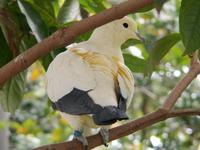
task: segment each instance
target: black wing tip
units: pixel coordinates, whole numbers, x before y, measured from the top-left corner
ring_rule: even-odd
[[[95,103],[94,102],[92,98],[88,95],[88,91],[92,91],[91,90],[85,91],[75,88],[71,91],[71,92],[65,95],[55,102],[52,102],[52,108],[61,112],[64,112],[68,114],[75,115],[80,115],[93,114],[102,110],[103,108],[99,105]]]
[[[52,102],[51,101],[51,106],[53,110],[58,110],[56,103]]]
[[[126,113],[121,110],[118,108],[114,106],[106,106],[102,111],[97,114],[93,115],[93,119],[95,123],[95,124],[100,125],[109,125],[113,124],[117,121],[125,120],[129,119]]]

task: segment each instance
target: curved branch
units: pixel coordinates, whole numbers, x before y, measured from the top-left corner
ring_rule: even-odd
[[[200,115],[200,109],[191,109],[175,110],[168,112],[164,109],[158,109],[158,110],[145,116],[138,119],[125,124],[111,129],[109,131],[110,138],[109,136],[109,141],[112,141],[119,138],[133,133],[141,129],[143,129],[159,122],[165,120],[169,118],[186,116],[193,115]],[[74,149],[77,150],[82,150],[84,149],[81,143],[76,140],[72,140],[72,141],[57,144],[53,144],[41,147],[34,149],[35,150],[70,150]],[[103,143],[101,136],[98,134],[97,134],[87,138],[89,145],[89,149],[102,145]]]
[[[189,72],[184,76],[182,80],[180,80],[171,92],[170,94],[165,101],[165,103],[163,105],[163,109],[169,110],[172,109],[172,108],[178,99],[181,95],[182,93],[196,77],[200,72],[200,63],[199,63],[197,55],[198,55],[198,52],[195,52],[193,55],[192,59],[191,60],[191,64]]]
[[[200,72],[200,64],[198,63],[192,63],[191,69],[189,71],[185,76],[175,87],[171,92],[164,104],[161,108],[154,112],[146,115],[145,116],[124,125],[113,128],[109,130],[109,141],[112,141],[119,138],[133,133],[144,128],[152,125],[161,121],[165,120],[169,118],[182,116],[193,115],[200,115],[200,109],[193,109],[175,110],[171,110],[174,105],[185,89],[194,79]],[[73,140],[73,141],[62,143],[49,145],[37,148],[34,150],[53,150],[51,149],[58,150],[72,150],[70,149],[82,150],[83,148],[82,144],[77,141],[78,140]],[[100,134],[96,134],[87,138],[89,146],[89,149],[96,147],[103,144]],[[194,56],[191,61],[196,62],[197,62],[196,55],[195,53]]]
[[[107,23],[120,18],[130,13],[133,13],[140,9],[153,3],[155,1],[153,0],[129,0],[125,2],[115,6],[100,13],[82,20],[82,21],[75,23],[69,27],[68,28],[64,28],[57,31],[50,36],[34,46],[23,53],[10,62],[0,69],[0,87],[4,85],[4,83],[14,76],[15,75],[24,70],[28,67],[39,58],[46,55],[47,54],[51,51],[57,48],[59,48],[70,44],[73,42],[74,38],[88,31]]]

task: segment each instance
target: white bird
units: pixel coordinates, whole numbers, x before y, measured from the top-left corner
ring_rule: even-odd
[[[111,22],[95,29],[92,34],[89,40],[77,44],[71,47],[66,51],[59,54],[50,64],[46,74],[47,82],[47,93],[50,99],[53,103],[53,108],[61,112],[61,114],[70,124],[74,130],[74,137],[83,143],[86,148],[88,144],[85,137],[91,134],[91,128],[101,128],[100,130],[105,146],[109,139],[108,130],[109,126],[119,120],[129,119],[127,118],[126,111],[132,99],[134,91],[134,79],[130,70],[125,65],[121,50],[121,45],[130,38],[137,39],[136,30],[136,25],[134,21],[127,17]]]

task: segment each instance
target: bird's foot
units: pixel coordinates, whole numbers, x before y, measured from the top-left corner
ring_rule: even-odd
[[[83,136],[83,132],[78,130],[75,130],[74,133],[74,139],[76,139],[82,143],[84,147],[85,150],[88,150],[88,143],[86,137]]]
[[[104,128],[101,128],[100,131],[101,136],[102,136],[103,143],[107,148],[108,146],[108,144],[107,144],[109,141],[109,133],[108,129]]]

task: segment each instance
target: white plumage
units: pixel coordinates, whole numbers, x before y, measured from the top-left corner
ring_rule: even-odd
[[[119,107],[119,98],[120,94],[126,103],[126,107],[129,105],[132,99],[134,90],[134,80],[131,71],[125,66],[120,46],[127,40],[131,38],[137,38],[136,33],[135,35],[136,27],[134,21],[125,16],[124,18],[117,20],[95,29],[89,40],[81,43],[76,44],[68,49],[68,50],[56,56],[56,57],[49,66],[46,74],[47,82],[47,93],[52,102],[56,103],[65,96],[71,93],[75,89],[79,89],[86,92],[95,104],[99,105],[103,108],[107,106],[113,106],[117,108]],[[96,128],[101,127],[94,123],[92,116],[93,114],[74,115],[62,111],[61,113],[64,118],[68,121],[75,130],[84,131],[84,135],[90,134],[90,128]],[[76,103],[70,102],[71,105],[66,107],[76,107]],[[79,97],[79,101],[81,101],[81,97]]]

